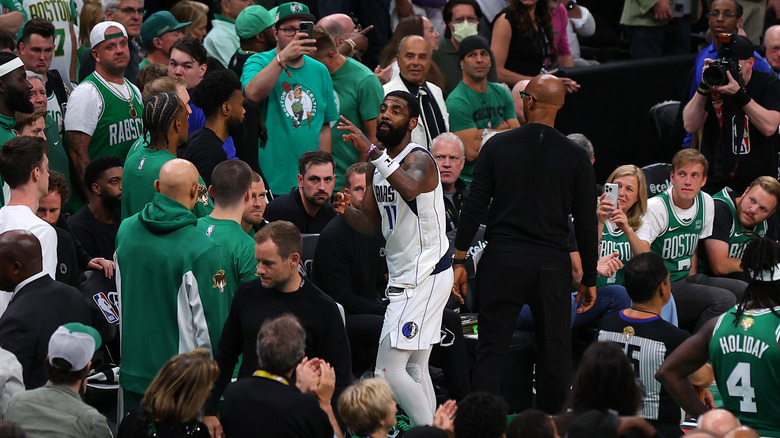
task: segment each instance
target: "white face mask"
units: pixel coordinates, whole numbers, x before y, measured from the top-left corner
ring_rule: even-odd
[[[478,23],[473,23],[466,21],[454,24],[454,28],[453,35],[456,41],[460,43],[464,39],[470,36],[477,35],[478,31]]]

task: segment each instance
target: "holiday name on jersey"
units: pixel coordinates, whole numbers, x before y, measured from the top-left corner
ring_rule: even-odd
[[[760,359],[765,351],[769,349],[769,345],[762,341],[746,335],[730,335],[719,339],[719,343],[723,354],[725,355],[729,353],[744,353],[753,355]]]

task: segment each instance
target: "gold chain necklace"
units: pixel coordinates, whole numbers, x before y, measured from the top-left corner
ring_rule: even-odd
[[[126,79],[125,84],[127,87],[129,95],[129,98],[125,98],[121,91],[112,83],[106,79],[106,83],[107,83],[115,90],[122,100],[123,100],[128,104],[129,110],[129,115],[134,118],[138,117],[137,116],[137,112],[132,103],[132,98],[133,94],[130,86],[126,84]]]

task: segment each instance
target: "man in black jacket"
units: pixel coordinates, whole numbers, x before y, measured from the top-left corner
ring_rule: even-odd
[[[577,246],[581,255],[583,274],[577,300],[583,302],[577,312],[589,310],[596,298],[597,225],[594,172],[586,151],[553,128],[557,112],[564,104],[565,90],[562,80],[550,75],[541,75],[533,78],[521,94],[528,125],[496,135],[485,144],[476,163],[470,193],[463,206],[455,242],[455,277],[454,294],[466,292],[466,254],[486,207],[490,205],[485,236],[488,243],[477,270],[478,290],[486,292],[480,297],[479,336],[473,382],[474,390],[500,393],[501,364],[513,332],[518,313],[524,304],[528,304],[535,319],[537,403],[539,408],[549,413],[559,412],[566,398],[572,370],[570,329],[571,307],[570,291],[572,280],[568,245],[569,213],[573,216]]]
[[[442,133],[433,140],[431,151],[440,173],[446,211],[446,228],[448,233],[457,227],[463,202],[469,191],[468,185],[460,177],[465,164],[465,147],[459,137],[452,133]]]
[[[91,324],[90,310],[84,297],[77,289],[55,281],[42,270],[42,260],[40,244],[37,238],[26,230],[13,230],[0,234],[0,289],[14,292],[9,305],[0,319],[0,347],[16,355],[18,361],[22,364],[25,387],[29,390],[45,385],[47,379],[44,373],[44,365],[49,338],[59,326],[71,322],[79,322],[87,325]]]

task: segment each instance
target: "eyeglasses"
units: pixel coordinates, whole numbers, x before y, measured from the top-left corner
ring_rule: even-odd
[[[130,7],[126,7],[124,8],[117,8],[116,10],[121,12],[127,15],[132,15],[136,13],[139,15],[143,16],[145,11],[144,7],[138,9]]]
[[[452,21],[453,23],[458,24],[462,23],[465,21],[467,21],[471,23],[477,23],[479,22],[479,18],[473,15],[469,16],[463,16],[455,18]]]
[[[519,93],[522,99],[524,99],[527,97],[531,98],[534,102],[538,102],[538,101],[535,97],[528,93],[524,90],[523,90],[519,92]]]
[[[300,29],[297,27],[287,27],[285,28],[279,28],[278,30],[284,33],[284,35],[288,37],[292,37],[296,35],[296,34]]]
[[[713,10],[708,13],[708,17],[716,18],[720,17],[722,15],[726,18],[731,18],[735,17],[735,13],[733,11],[729,10],[725,10],[721,11],[717,10]]]

